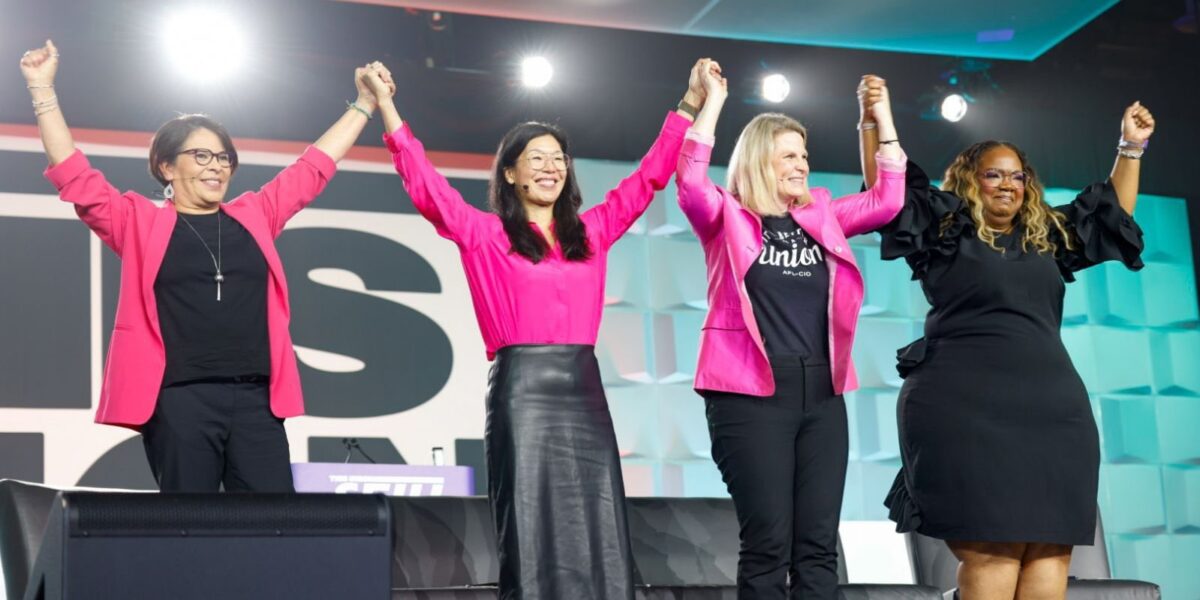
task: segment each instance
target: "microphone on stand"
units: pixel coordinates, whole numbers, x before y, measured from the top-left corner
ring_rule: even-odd
[[[347,453],[343,462],[348,464],[355,450],[356,450],[368,461],[373,464],[377,464],[377,462],[365,452],[365,450],[361,447],[357,438],[342,438],[341,442],[347,450]]]

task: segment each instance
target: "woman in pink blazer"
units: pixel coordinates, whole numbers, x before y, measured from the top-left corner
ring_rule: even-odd
[[[863,297],[863,279],[846,239],[889,223],[903,205],[905,156],[898,144],[883,80],[865,76],[859,90],[864,108],[862,128],[878,127],[882,139],[877,183],[867,191],[834,200],[826,189],[808,187],[807,132],[795,119],[774,112],[757,116],[743,129],[730,160],[728,190],[715,185],[707,176],[715,125],[727,92],[718,65],[703,74],[708,99],[686,137],[676,172],[680,204],[704,249],[708,270],[708,313],[702,329],[695,388],[705,398],[713,455],[736,506],[740,527],[741,549],[737,577],[740,598],[781,598],[790,597],[835,598],[837,580],[837,531],[846,470],[848,435],[843,393],[857,387],[850,355],[856,321]]]
[[[165,187],[161,207],[138,193],[117,191],[75,146],[53,88],[60,54],[50,40],[44,47],[26,52],[19,63],[32,99],[49,166],[45,174],[88,227],[122,259],[120,294],[95,421],[141,431],[150,467],[162,491],[272,491],[293,491],[284,418],[304,414],[299,377],[288,327],[290,313],[285,276],[274,242],[288,220],[320,193],[376,108],[376,98],[358,82],[358,97],[337,122],[294,163],[261,188],[225,202],[229,182],[239,163],[230,135],[219,123],[203,115],[184,115],[162,125],[151,143],[149,173]],[[355,81],[362,73],[376,66],[359,68]]]

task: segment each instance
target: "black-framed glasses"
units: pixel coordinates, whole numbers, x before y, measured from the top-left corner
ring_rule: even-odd
[[[199,166],[205,166],[212,162],[215,157],[219,165],[223,167],[231,167],[233,159],[233,153],[226,151],[216,153],[208,149],[197,148],[180,151],[179,154],[187,154],[191,155]]]
[[[1018,170],[1014,171],[1007,171],[999,169],[988,169],[979,174],[980,179],[988,188],[995,188],[1000,186],[1004,179],[1009,179],[1017,188],[1025,188],[1029,177],[1025,171]]]
[[[522,159],[528,164],[530,168],[536,171],[543,170],[547,165],[551,165],[557,171],[564,172],[568,169],[571,159],[569,155],[565,154],[561,154],[547,155],[539,153],[531,153]]]

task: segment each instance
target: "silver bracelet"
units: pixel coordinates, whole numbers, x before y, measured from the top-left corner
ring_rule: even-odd
[[[42,108],[42,109],[34,111],[35,116],[41,116],[47,114],[56,110],[59,110],[59,106],[56,104],[50,106]]]
[[[1139,160],[1144,155],[1144,150],[1131,150],[1125,147],[1118,146],[1118,152],[1119,156],[1134,160]]]
[[[57,99],[56,95],[52,95],[50,98],[43,100],[37,101],[39,100],[32,101],[32,105],[34,108],[38,108],[51,105],[56,103]]]
[[[1120,148],[1141,149],[1145,149],[1148,145],[1148,140],[1141,142],[1135,142],[1124,139],[1123,136],[1119,138],[1118,147]]]
[[[43,85],[26,85],[27,89],[53,89],[55,85],[51,84],[47,84]]]
[[[856,127],[857,130],[862,131],[872,130],[877,128],[877,124],[874,122],[862,122],[864,123],[859,123]]]

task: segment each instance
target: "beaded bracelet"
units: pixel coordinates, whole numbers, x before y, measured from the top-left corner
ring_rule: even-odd
[[[346,106],[347,110],[352,109],[356,110],[361,113],[369,120],[373,118],[370,113],[353,102],[347,101]]]

